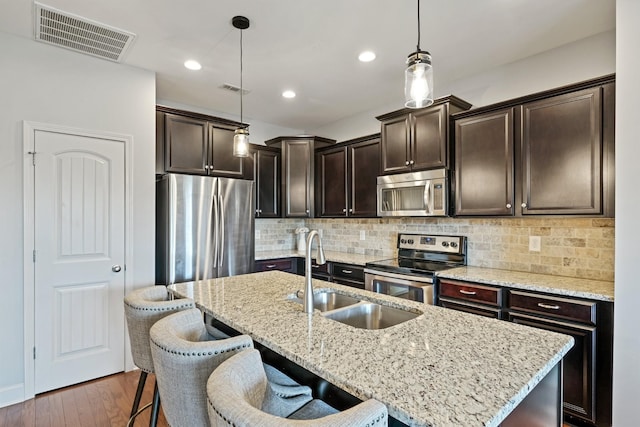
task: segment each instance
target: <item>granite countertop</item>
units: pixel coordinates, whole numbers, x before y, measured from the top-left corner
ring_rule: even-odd
[[[486,268],[467,266],[442,271],[437,273],[438,277],[474,282],[491,285],[502,286],[520,289],[543,292],[561,295],[613,302],[614,298],[614,282],[602,281],[568,277]]]
[[[327,261],[344,263],[364,266],[367,262],[376,261],[385,257],[369,255],[353,254],[344,252],[330,251],[325,251],[325,257]],[[299,252],[295,249],[291,249],[289,250],[281,250],[261,251],[255,252],[255,260],[257,261],[271,259],[294,257],[298,257],[305,258],[305,252]],[[312,252],[312,256],[315,256],[315,248]]]
[[[171,285],[170,289],[178,296],[193,298],[201,309],[228,325],[362,400],[374,398],[386,404],[390,415],[402,422],[414,426],[497,426],[572,347],[574,338],[547,331],[392,297],[318,280],[313,280],[315,290],[329,287],[342,293],[392,306],[423,312],[421,316],[389,328],[378,330],[358,329],[324,317],[317,310],[311,315],[304,314],[302,305],[287,299],[304,285],[304,277],[276,271]]]

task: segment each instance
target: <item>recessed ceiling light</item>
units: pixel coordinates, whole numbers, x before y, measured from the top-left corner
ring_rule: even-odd
[[[362,62],[369,62],[373,61],[376,57],[375,53],[371,51],[365,51],[361,53],[360,53],[358,57],[358,59]]]
[[[187,69],[192,70],[199,70],[203,67],[201,65],[198,61],[192,60],[188,60],[184,62],[184,65]]]
[[[294,98],[296,95],[297,94],[293,91],[291,90],[287,90],[283,92],[282,95],[285,98]]]

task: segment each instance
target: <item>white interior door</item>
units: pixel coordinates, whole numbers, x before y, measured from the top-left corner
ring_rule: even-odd
[[[57,132],[36,130],[34,135],[35,161],[34,240],[35,248],[34,331],[35,341],[34,392],[39,393],[121,371],[124,367],[125,330],[123,307],[125,275],[125,147],[122,141]]]

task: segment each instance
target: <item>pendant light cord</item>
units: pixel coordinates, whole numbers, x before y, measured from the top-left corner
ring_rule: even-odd
[[[417,17],[418,31],[417,50],[418,51],[420,51],[420,4],[419,0],[417,0]]]
[[[240,116],[241,122],[241,126],[243,126],[243,31],[241,28],[240,33],[240,100],[241,118]]]

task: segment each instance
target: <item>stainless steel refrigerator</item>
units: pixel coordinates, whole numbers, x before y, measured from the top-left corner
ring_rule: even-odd
[[[156,284],[166,284],[237,275],[252,272],[254,263],[254,210],[253,181],[224,178],[175,174],[167,174],[156,182]]]

